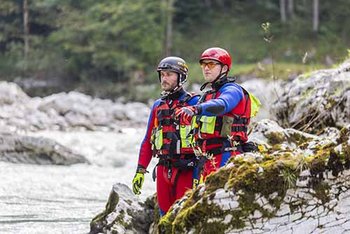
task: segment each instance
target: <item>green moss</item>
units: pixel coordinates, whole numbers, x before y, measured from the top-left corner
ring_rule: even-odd
[[[342,149],[339,155],[340,159],[341,159],[342,163],[344,163],[345,168],[350,168],[350,144],[348,143],[350,138],[350,132],[348,128],[344,127],[345,128],[342,128],[340,132],[340,136],[338,140],[338,144],[341,144]]]
[[[119,214],[118,215],[108,227],[110,227],[110,230],[112,234],[117,234],[118,232],[113,227],[115,224],[120,225],[124,227],[126,228],[124,229],[131,229],[132,227],[131,223],[128,223],[124,221],[125,219],[125,214],[124,210],[121,210]]]
[[[179,216],[179,214],[175,214],[173,213],[173,209],[171,208],[160,220],[157,228],[159,233],[172,233],[173,228],[174,224],[174,220]],[[186,196],[188,196],[188,200],[187,198],[182,204],[182,210],[186,210],[189,209],[195,205],[196,201],[198,201],[200,199],[199,190],[201,188],[197,188],[191,193],[186,193]]]
[[[350,132],[349,129],[348,129],[345,127],[341,129],[340,132],[340,136],[338,140],[338,143],[345,143],[349,140],[350,136]]]
[[[206,222],[210,216],[212,214],[219,211],[218,207],[216,207],[213,204],[209,205],[207,201],[207,198],[202,198],[204,199],[200,202],[195,203],[194,205],[180,212],[175,219],[173,223],[172,229],[172,233],[180,233],[184,230],[190,231],[193,227],[194,228],[199,231],[197,233],[203,228],[200,224],[205,223],[207,223]],[[205,220],[203,220],[203,217],[205,217]],[[210,210],[211,214],[208,213]]]
[[[159,233],[171,233],[172,231],[172,221],[173,221],[175,217],[171,217],[173,216],[171,212],[169,212],[159,220],[158,226],[157,228]]]
[[[300,96],[300,100],[304,100],[311,97],[312,95],[313,97],[316,93],[315,94],[315,89],[312,88],[314,87],[309,87],[309,88],[303,91]]]
[[[116,206],[119,202],[119,195],[112,190],[110,193],[107,204],[106,203],[105,210],[94,217],[90,223],[91,230],[92,229],[101,229],[104,227],[105,223],[105,219],[107,216],[109,214],[114,211],[114,210]]]
[[[215,191],[218,187],[220,188],[224,187],[227,180],[228,177],[229,179],[230,170],[227,168],[221,168],[220,171],[220,173],[214,173],[210,175],[206,178],[206,184],[208,185],[206,188],[207,193],[210,193]]]
[[[298,78],[300,79],[298,80],[304,81],[310,78],[313,72],[311,71],[301,74]]]
[[[326,169],[326,158],[324,157],[315,157],[312,161],[310,165],[310,172],[312,176],[317,177],[323,179],[323,174]]]
[[[298,145],[302,145],[307,142],[311,140],[312,140],[312,138],[308,138],[306,135],[296,132],[289,132],[288,135],[289,133],[288,141],[290,142],[294,142]]]
[[[283,132],[271,132],[264,135],[268,138],[269,143],[268,141],[268,143],[273,144],[279,144],[283,143],[286,139],[286,138]]]

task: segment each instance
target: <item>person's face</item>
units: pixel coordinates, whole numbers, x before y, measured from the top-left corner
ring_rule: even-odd
[[[202,60],[200,63],[204,77],[207,82],[213,82],[220,74],[220,72],[223,72],[227,71],[227,66],[223,66],[223,68],[220,63],[214,60]],[[222,67],[222,71],[221,70]]]
[[[163,91],[170,91],[174,89],[177,86],[178,74],[175,72],[167,70],[163,70],[165,71],[160,71],[161,79],[161,87]]]

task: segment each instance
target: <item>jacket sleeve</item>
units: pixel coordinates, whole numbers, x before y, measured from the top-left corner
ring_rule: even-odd
[[[237,105],[243,98],[243,91],[241,87],[235,84],[231,84],[233,85],[228,84],[221,87],[219,91],[220,93],[218,97],[207,101],[198,105],[199,115],[212,116],[217,116],[225,114],[229,112],[234,109]]]
[[[148,166],[152,158],[152,153],[151,144],[150,139],[151,141],[152,130],[154,126],[154,122],[156,114],[155,111],[156,103],[158,102],[155,102],[151,110],[148,121],[146,132],[143,140],[141,144],[139,153],[138,164],[147,169]]]
[[[188,105],[192,106],[197,104],[200,98],[200,96],[199,95],[194,95],[188,102],[187,101]]]

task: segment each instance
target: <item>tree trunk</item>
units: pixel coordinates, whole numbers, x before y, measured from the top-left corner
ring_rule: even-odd
[[[292,19],[294,18],[294,1],[292,0],[288,0],[288,14],[291,20]]]
[[[319,0],[313,0],[313,30],[314,32],[318,32],[319,28]]]
[[[211,6],[211,1],[209,0],[204,0],[204,5],[208,8],[212,7]]]
[[[172,52],[173,36],[173,22],[174,8],[174,4],[175,0],[166,0],[166,21],[165,40],[165,56],[169,56]]]
[[[280,0],[280,10],[281,20],[283,24],[286,23],[287,20],[286,15],[286,0]]]
[[[28,0],[24,0],[23,3],[23,18],[24,36],[24,56],[26,60],[29,52],[29,13],[28,4]]]

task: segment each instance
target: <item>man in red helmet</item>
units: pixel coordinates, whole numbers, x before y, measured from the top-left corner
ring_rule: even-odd
[[[179,109],[176,113],[177,118],[185,122],[190,122],[191,118],[195,116],[192,121],[194,128],[193,136],[195,141],[195,153],[206,159],[202,171],[202,179],[219,168],[226,164],[229,158],[242,152],[242,145],[248,140],[247,133],[247,126],[250,121],[250,99],[248,94],[240,85],[236,84],[234,78],[228,77],[228,73],[231,68],[231,57],[227,51],[221,48],[216,47],[205,50],[202,54],[199,61],[206,82],[201,86],[202,91],[208,84],[211,87],[202,97],[196,105]]]
[[[173,203],[178,199],[182,197],[185,192],[193,187],[193,176],[199,176],[194,172],[197,162],[188,135],[191,129],[190,123],[174,119],[174,114],[177,109],[196,104],[200,96],[191,94],[185,91],[182,86],[186,82],[188,74],[188,68],[186,63],[182,58],[176,57],[167,57],[159,62],[157,69],[158,75],[162,90],[161,98],[154,102],[149,118],[146,134],[141,145],[136,173],[132,182],[133,186],[133,192],[138,195],[142,187],[144,180],[144,175],[152,157],[158,157],[159,161],[153,173],[153,179],[155,179],[155,171],[157,180],[157,198],[161,216],[165,214]]]

